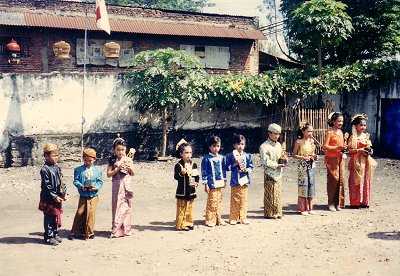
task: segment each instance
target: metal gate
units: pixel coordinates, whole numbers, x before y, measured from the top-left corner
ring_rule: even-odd
[[[400,99],[381,99],[381,119],[380,140],[380,144],[379,153],[390,158],[400,158],[400,119]]]

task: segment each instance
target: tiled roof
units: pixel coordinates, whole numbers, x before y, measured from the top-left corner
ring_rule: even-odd
[[[163,35],[180,36],[207,37],[230,38],[242,39],[261,40],[266,39],[264,35],[257,29],[247,29],[233,28],[217,26],[185,23],[186,24],[173,23],[158,21],[147,21],[136,19],[120,19],[112,18],[110,21],[111,31],[114,32]],[[59,16],[34,13],[10,13],[0,12],[0,25],[24,26],[31,27],[41,27],[67,29],[84,30],[85,22],[85,17],[79,16]],[[86,21],[88,30],[99,30],[96,26],[94,17],[88,17]]]

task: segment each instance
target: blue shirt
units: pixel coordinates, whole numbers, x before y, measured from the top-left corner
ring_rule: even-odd
[[[239,166],[233,166],[233,165],[236,161],[236,160],[232,152],[227,155],[226,160],[226,165],[227,171],[231,171],[231,175],[230,186],[240,186],[239,182],[239,178],[247,177],[248,183],[243,185],[250,185],[250,181],[249,174],[254,170],[254,166],[252,156],[249,154],[245,152],[242,153],[243,158],[243,162],[247,172],[245,172],[239,173]]]
[[[226,170],[225,161],[223,155],[218,155],[220,154],[214,155],[210,153],[206,155],[205,155],[203,159],[201,164],[202,184],[204,185],[208,185],[210,189],[214,189],[215,188],[214,184],[216,183],[214,182],[219,182],[223,181],[225,184],[226,180]]]
[[[73,184],[77,187],[79,194],[82,197],[93,197],[97,196],[101,189],[103,185],[103,183],[102,170],[100,169],[96,166],[91,166],[91,171],[92,169],[91,176],[91,186],[92,186],[98,189],[95,191],[83,191],[82,188],[84,184],[87,179],[87,169],[84,164],[80,166],[75,168],[74,171],[74,180]]]

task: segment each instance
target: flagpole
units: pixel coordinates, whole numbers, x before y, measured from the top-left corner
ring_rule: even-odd
[[[83,153],[84,145],[84,128],[85,122],[84,111],[86,82],[86,71],[87,51],[87,32],[88,16],[87,1],[85,0],[85,9],[84,30],[84,59],[83,82],[82,101],[82,105],[81,116],[82,114],[81,123],[81,153]]]

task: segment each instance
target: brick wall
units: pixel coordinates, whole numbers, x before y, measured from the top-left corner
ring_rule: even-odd
[[[62,72],[83,71],[83,66],[76,66],[76,38],[84,38],[84,32],[75,30],[65,30],[37,28],[11,27],[1,28],[0,36],[22,36],[30,38],[29,57],[22,57],[20,64],[8,64],[6,56],[0,54],[0,72],[10,73],[17,72],[44,72],[44,73],[56,71]],[[230,47],[231,58],[230,67],[230,72],[237,72],[258,73],[258,50],[256,50],[256,43],[251,40],[216,38],[205,38],[150,35],[130,34],[114,33],[110,36],[103,32],[97,31],[88,31],[88,39],[129,40],[133,42],[135,53],[146,50],[170,47],[178,50],[181,44],[197,44],[217,46],[226,46]],[[55,59],[52,49],[54,43],[61,40],[68,42],[71,46],[70,59],[66,60],[59,60]],[[122,72],[127,69],[107,65],[101,66],[96,66],[88,65],[87,72]],[[228,70],[212,69],[212,73],[223,73]]]
[[[8,27],[2,26],[0,29],[0,36],[8,37],[12,37],[18,40],[18,38],[22,37],[26,38],[30,41],[29,50],[29,56],[22,57],[19,64],[7,64],[8,57],[5,55],[0,55],[0,72],[42,72],[42,35],[39,30],[32,31],[32,29],[28,28],[24,28]],[[19,43],[21,41],[16,41]]]

